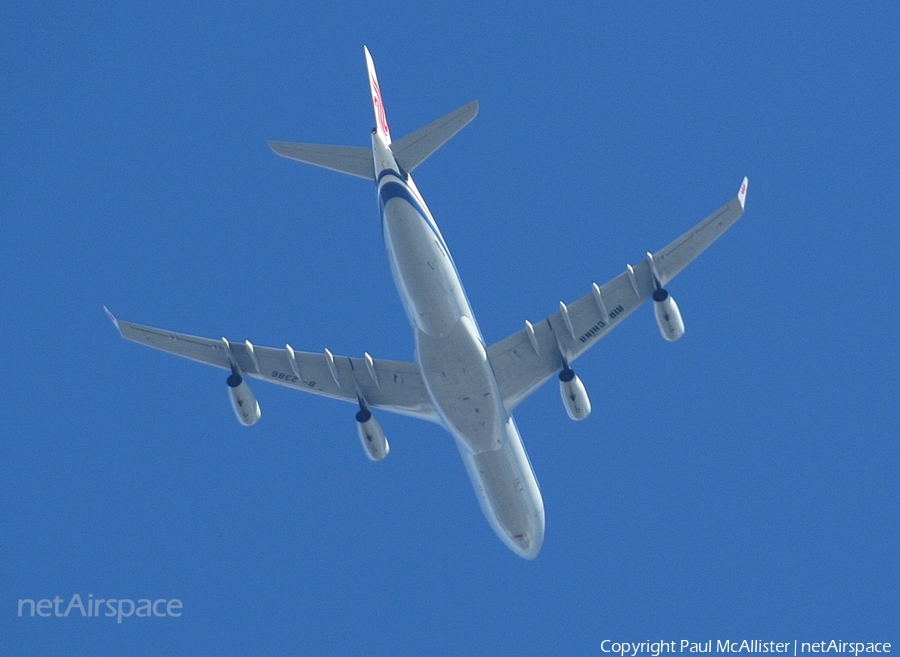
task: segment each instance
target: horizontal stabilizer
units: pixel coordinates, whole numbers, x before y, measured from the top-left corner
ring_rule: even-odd
[[[370,180],[375,180],[373,157],[371,148],[269,141],[269,145],[275,153],[287,158],[346,173]]]
[[[407,172],[411,172],[420,164],[470,122],[478,114],[478,101],[473,101],[390,144],[391,149],[398,164]]]

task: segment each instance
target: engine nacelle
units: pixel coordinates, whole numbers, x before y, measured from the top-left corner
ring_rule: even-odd
[[[388,454],[390,450],[388,441],[380,425],[372,414],[368,409],[361,409],[356,415],[358,434],[361,442],[368,457],[374,461],[379,461],[385,458]]]
[[[588,417],[591,412],[591,404],[585,388],[582,382],[572,369],[565,367],[560,373],[559,377],[560,385],[560,393],[569,417],[573,420],[579,421]]]
[[[655,318],[662,336],[666,341],[673,341],[677,340],[683,336],[685,331],[684,323],[678,307],[676,303],[664,288],[659,288],[653,293],[654,309]]]
[[[240,374],[234,372],[228,377],[227,382],[229,389],[231,405],[239,421],[246,426],[250,426],[256,423],[261,417],[261,410],[253,392]]]

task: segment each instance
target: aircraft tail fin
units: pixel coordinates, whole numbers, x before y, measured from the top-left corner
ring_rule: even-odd
[[[376,125],[376,133],[390,149],[400,167],[409,173],[420,164],[471,121],[478,114],[478,101],[473,101],[392,143],[385,113],[384,106],[372,58],[368,50],[364,46]],[[371,148],[270,141],[269,146],[278,154],[284,157],[349,174],[370,180],[375,180],[373,154]]]
[[[374,63],[368,48],[364,46],[366,60],[376,126],[376,132],[382,139],[387,146],[391,143],[391,138],[382,97],[376,74]]]
[[[478,101],[472,101],[466,105],[442,117],[390,144],[390,148],[397,162],[404,171],[411,172],[420,164],[470,122],[478,114]],[[284,157],[371,180],[375,179],[373,156],[369,148],[271,141],[269,145],[273,151]]]

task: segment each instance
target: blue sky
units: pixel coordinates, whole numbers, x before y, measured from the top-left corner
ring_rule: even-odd
[[[194,6],[10,2],[0,11],[0,223],[0,328],[6,342],[0,451],[0,641],[4,654],[600,654],[601,641],[713,639],[900,641],[898,384],[897,213],[900,10],[890,3],[686,3],[680,4],[516,3],[277,4]],[[484,521],[451,439],[439,427],[381,413],[393,450],[384,463],[370,464],[357,443],[352,407],[257,383],[264,419],[249,430],[238,425],[228,405],[223,373],[121,341],[101,310],[104,303],[123,319],[200,335],[315,351],[409,360],[413,341],[387,267],[372,188],[363,181],[280,159],[266,147],[267,139],[367,146],[372,123],[362,46],[372,50],[395,139],[477,97],[479,117],[416,172],[416,180],[445,235],[488,343],[542,318],[665,244],[733,196],[744,174],[751,179],[746,215],[669,286],[685,317],[687,334],[675,345],[662,341],[646,306],[576,363],[595,407],[587,422],[569,422],[553,383],[542,388],[515,413],[547,506],[547,536],[539,559],[527,563],[506,550]],[[181,618],[17,618],[17,599],[75,595],[183,600]]]

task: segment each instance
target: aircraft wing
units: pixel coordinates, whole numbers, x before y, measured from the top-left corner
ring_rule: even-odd
[[[564,358],[571,363],[618,325],[652,295],[656,288],[655,279],[663,286],[680,272],[743,215],[748,182],[745,177],[737,196],[673,242],[635,266],[628,265],[626,271],[601,286],[594,283],[591,292],[569,305],[560,302],[560,311],[533,325],[527,322],[524,329],[491,346],[487,350],[506,409],[510,412],[546,381],[562,369]]]
[[[347,401],[357,404],[361,395],[369,406],[437,422],[438,418],[416,363],[374,359],[367,354],[362,359],[334,355],[329,351],[314,353],[295,351],[288,345],[281,349],[255,346],[248,341],[241,343],[229,343],[224,338],[217,340],[173,332],[118,320],[107,310],[111,320],[124,338],[195,361],[230,370],[232,359],[244,375],[303,391]]]

